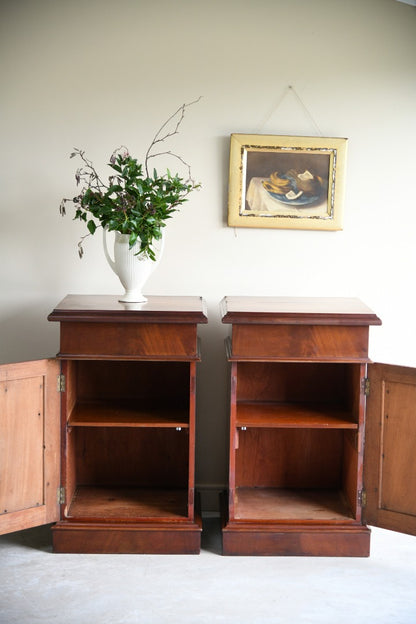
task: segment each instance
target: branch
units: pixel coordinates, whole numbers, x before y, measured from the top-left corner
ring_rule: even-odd
[[[77,148],[74,148],[75,151],[71,153],[70,158],[72,158],[76,156],[80,157],[86,166],[86,169],[79,168],[76,173],[76,180],[78,186],[82,178],[86,182],[89,187],[93,186],[93,179],[96,183],[95,187],[99,190],[102,188],[108,189],[107,185],[101,180],[98,174],[93,165],[92,161],[86,158],[85,151],[81,150]],[[89,177],[88,181],[84,178]]]
[[[148,159],[161,154],[156,154],[152,155],[150,153],[156,144],[164,141],[168,138],[178,133],[179,127],[184,119],[185,113],[186,108],[200,101],[202,97],[201,95],[198,99],[186,104],[187,103],[182,104],[163,124],[159,129],[155,135],[146,153],[145,160],[145,164],[146,174],[149,178],[148,165]],[[176,124],[175,128],[161,137],[160,135],[163,130],[179,113],[181,113],[179,119]],[[168,153],[182,160],[179,156],[170,152],[162,152],[162,154]],[[189,165],[185,163],[188,168],[189,170]]]
[[[91,235],[90,231],[89,233],[81,237],[78,243],[78,254],[80,259],[82,259],[83,255],[84,255],[83,242],[85,239]],[[101,225],[100,225],[96,227],[101,227]]]
[[[180,156],[176,154],[169,150],[169,151],[155,153],[148,156],[147,159],[149,160],[156,157],[164,155],[168,155],[176,158],[186,166],[188,170],[188,179],[185,181],[194,183],[194,181],[191,175],[191,168],[189,164]]]

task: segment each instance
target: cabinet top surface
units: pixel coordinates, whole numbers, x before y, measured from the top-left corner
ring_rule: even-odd
[[[226,323],[249,324],[297,324],[304,323],[317,324],[380,325],[381,321],[374,312],[358,299],[354,298],[326,297],[319,298],[305,297],[276,297],[226,296],[221,302],[222,321]]]
[[[115,321],[148,322],[203,323],[207,323],[206,307],[203,298],[196,296],[149,296],[146,303],[128,303],[120,302],[117,295],[79,295],[69,294],[59,303],[48,317],[49,321]]]

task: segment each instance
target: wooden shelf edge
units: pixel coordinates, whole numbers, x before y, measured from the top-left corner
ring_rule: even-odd
[[[329,406],[310,406],[306,405],[269,403],[256,402],[243,402],[237,403],[236,410],[236,426],[239,428],[243,427],[258,428],[306,428],[329,429],[347,429],[358,430],[358,423],[351,421],[347,416],[348,413]]]
[[[154,428],[173,429],[189,429],[189,423],[173,422],[162,421],[157,423],[145,421],[143,422],[110,422],[106,421],[94,422],[86,420],[82,422],[69,420],[68,423],[68,427],[96,427],[125,428],[144,428],[149,429]]]
[[[156,408],[150,407],[145,407],[141,410],[134,407],[133,404],[105,403],[96,402],[89,404],[77,404],[68,419],[68,427],[117,427],[148,428],[174,428],[189,429],[189,412],[185,409],[180,409],[172,410],[164,407]]]
[[[136,354],[131,355],[107,354],[103,354],[99,353],[90,355],[92,354],[68,353],[60,352],[56,354],[56,359],[61,360],[106,361],[132,361],[163,362],[167,361],[172,362],[197,362],[201,361],[201,356],[199,352],[190,355],[166,354],[154,354],[150,355]]]
[[[296,356],[292,358],[287,356],[281,357],[277,355],[269,356],[248,356],[231,353],[231,344],[227,350],[227,359],[231,362],[267,362],[308,363],[320,363],[324,364],[337,363],[354,364],[371,363],[371,359],[367,357],[346,358],[342,357],[328,357],[316,356],[300,357]]]

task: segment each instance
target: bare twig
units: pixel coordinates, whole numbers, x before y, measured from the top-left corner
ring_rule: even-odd
[[[92,234],[89,233],[81,237],[78,243],[78,255],[81,260],[84,254],[83,243],[83,241]]]
[[[168,155],[176,158],[186,166],[188,170],[188,177],[186,181],[187,182],[194,182],[194,181],[191,175],[191,166],[180,156],[176,154],[169,150],[169,151],[155,153],[148,156],[147,159],[148,160],[159,156]]]
[[[164,122],[155,135],[146,153],[145,160],[146,175],[149,177],[148,166],[148,160],[153,157],[163,154],[169,154],[176,157],[184,163],[188,168],[190,178],[190,170],[189,165],[178,156],[171,152],[162,152],[159,154],[151,154],[151,151],[157,143],[160,143],[164,141],[168,138],[178,133],[181,124],[184,118],[186,109],[190,106],[200,101],[202,97],[201,95],[199,98],[189,103],[184,103]],[[164,135],[160,136],[163,130],[180,112],[180,117],[177,122],[175,128]]]
[[[91,161],[85,156],[85,151],[81,150],[77,148],[74,148],[74,152],[69,156],[72,158],[78,155],[84,163],[86,168],[79,168],[76,172],[75,177],[78,186],[80,184],[81,180],[87,183],[88,187],[94,187],[98,190],[107,189],[107,185],[101,180]]]

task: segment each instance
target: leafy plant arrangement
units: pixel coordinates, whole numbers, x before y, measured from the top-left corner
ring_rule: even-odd
[[[60,212],[63,217],[66,213],[66,204],[70,201],[75,209],[75,219],[85,222],[89,233],[82,237],[78,244],[79,257],[83,257],[83,242],[86,237],[94,234],[99,226],[128,235],[130,249],[140,240],[140,252],[155,261],[155,253],[152,247],[153,242],[161,239],[166,220],[187,200],[190,193],[202,185],[192,179],[190,165],[171,150],[155,152],[155,147],[178,132],[187,108],[201,99],[182,105],[160,128],[153,139],[145,155],[144,166],[129,154],[128,150],[123,146],[114,151],[108,164],[114,172],[106,183],[101,179],[92,163],[85,155],[85,151],[75,148],[70,157],[79,157],[83,163],[75,174],[77,186],[82,185],[80,193],[72,199],[64,198],[60,205]],[[172,175],[169,169],[160,176],[155,169],[149,174],[149,160],[161,155],[168,155],[179,159],[188,170],[188,177],[185,179],[178,174]],[[168,125],[175,122],[174,128],[169,131]]]

